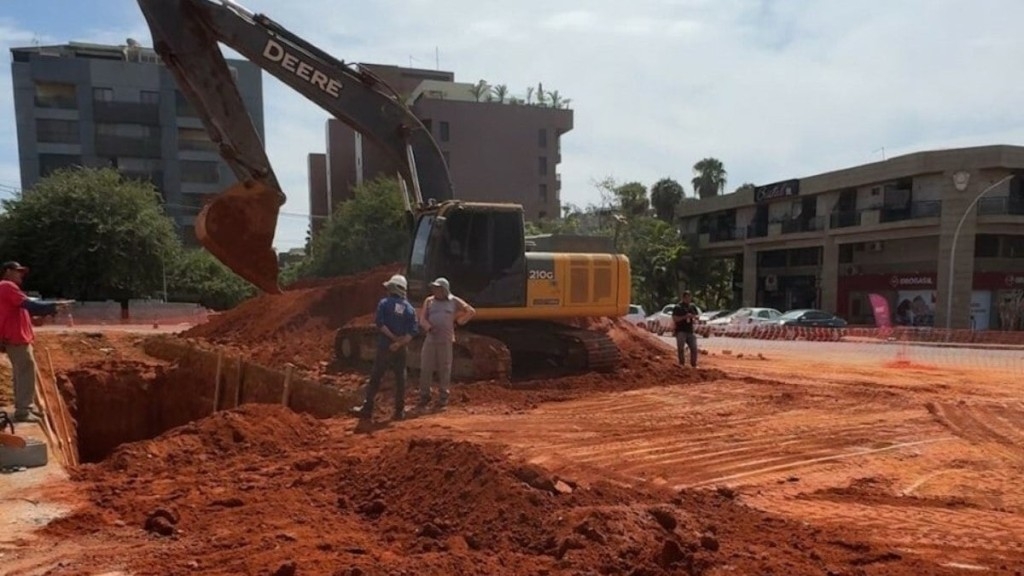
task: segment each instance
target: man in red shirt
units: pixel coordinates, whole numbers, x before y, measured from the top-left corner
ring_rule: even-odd
[[[5,262],[0,269],[0,344],[9,357],[11,363],[15,397],[15,407],[14,420],[18,422],[39,422],[39,413],[33,407],[35,389],[36,365],[32,348],[34,338],[31,317],[53,315],[59,310],[66,308],[67,303],[42,303],[29,299],[20,288],[28,269],[16,262]]]

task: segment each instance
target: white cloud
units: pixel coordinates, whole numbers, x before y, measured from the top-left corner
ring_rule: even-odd
[[[1024,43],[1016,24],[1024,19],[1024,3],[1014,0],[982,0],[969,6],[955,0],[903,0],[825,3],[806,0],[639,0],[629,3],[600,0],[556,3],[526,0],[498,5],[467,0],[356,0],[346,3],[309,0],[288,5],[270,0],[251,0],[245,3],[342,60],[433,67],[436,46],[442,69],[455,71],[458,80],[507,84],[516,95],[539,82],[573,100],[575,129],[563,137],[562,200],[585,204],[598,198],[590,182],[608,175],[651,183],[663,176],[675,177],[688,188],[693,163],[707,155],[721,158],[729,173],[729,189],[747,181],[762,183],[837,169],[880,158],[879,147],[889,155],[937,147],[998,143],[1024,144],[1023,83],[1016,68]],[[324,112],[269,75],[264,76],[268,152],[289,197],[286,212],[307,212],[306,154],[324,149]],[[278,246],[301,244],[306,222],[283,216]],[[150,40],[140,14],[132,31],[146,45]]]

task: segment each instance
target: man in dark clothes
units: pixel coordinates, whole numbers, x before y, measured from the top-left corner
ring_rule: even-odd
[[[362,419],[371,419],[376,398],[384,373],[389,370],[394,374],[395,384],[395,410],[393,418],[397,420],[404,419],[405,393],[407,358],[407,344],[418,334],[418,320],[416,310],[406,297],[407,283],[405,276],[395,274],[385,285],[389,294],[378,302],[376,314],[376,325],[380,331],[375,359],[363,406],[352,409]]]
[[[685,366],[684,346],[689,348],[691,365],[696,368],[698,355],[696,335],[694,331],[694,325],[700,312],[691,300],[691,295],[690,291],[684,291],[681,298],[681,302],[674,307],[672,315],[674,323],[674,333],[677,345],[678,362]]]

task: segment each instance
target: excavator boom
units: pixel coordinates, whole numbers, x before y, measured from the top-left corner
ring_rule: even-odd
[[[351,67],[308,43],[265,16],[251,12],[229,0],[137,0],[152,34],[154,48],[175,78],[185,97],[191,102],[222,156],[240,181],[209,202],[196,218],[195,230],[200,243],[227,266],[265,292],[279,293],[277,257],[272,246],[280,207],[287,200],[274,173],[261,140],[218,44],[224,43],[390,153],[410,187],[409,208],[422,205],[424,196],[439,201],[453,198],[450,174],[436,143],[419,120],[390,88],[366,70]],[[430,185],[429,190],[420,190],[421,181]]]

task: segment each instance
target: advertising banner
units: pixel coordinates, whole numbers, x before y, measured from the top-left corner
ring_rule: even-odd
[[[988,291],[973,291],[971,298],[971,306],[970,325],[973,330],[988,330],[990,327],[990,322],[992,306],[992,292]]]
[[[897,293],[896,324],[905,326],[924,327],[934,326],[934,320],[936,301],[936,292],[932,290],[902,290]]]

